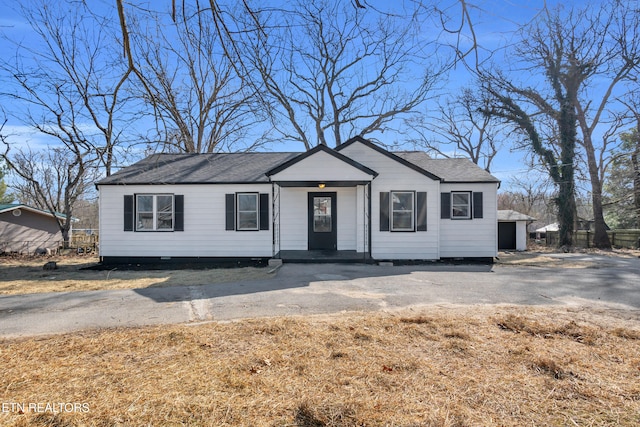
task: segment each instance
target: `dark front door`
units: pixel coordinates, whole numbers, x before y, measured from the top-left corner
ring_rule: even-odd
[[[516,222],[498,222],[498,250],[516,250]]]
[[[308,250],[337,250],[336,192],[324,192],[322,193],[308,193]]]

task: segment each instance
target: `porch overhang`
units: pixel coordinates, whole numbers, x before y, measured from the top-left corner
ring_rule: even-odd
[[[371,180],[356,180],[352,181],[350,180],[330,181],[332,180],[325,181],[322,180],[318,181],[271,181],[281,187],[297,187],[314,188],[337,187],[354,187],[360,185],[365,185],[370,184]]]

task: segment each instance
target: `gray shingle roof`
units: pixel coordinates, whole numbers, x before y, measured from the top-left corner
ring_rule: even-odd
[[[266,173],[301,154],[288,152],[264,152],[260,153],[224,153],[202,154],[154,154],[99,181],[96,185],[141,184],[186,184],[209,183],[253,183],[270,182]],[[424,152],[414,151],[392,152],[399,157],[440,178],[445,182],[499,182],[499,180],[476,165],[465,159],[432,159]]]
[[[443,179],[444,182],[499,182],[499,180],[495,177],[467,159],[459,158],[435,159],[430,158],[425,152],[417,151],[403,151],[392,153]]]
[[[224,153],[202,154],[155,154],[128,167],[124,168],[110,176],[98,182],[97,185],[132,184],[170,184],[217,183],[242,183],[269,182],[266,172],[295,157],[301,153],[289,153],[270,152],[266,153]]]
[[[532,217],[513,210],[497,210],[497,217],[498,221],[535,221],[536,219]]]

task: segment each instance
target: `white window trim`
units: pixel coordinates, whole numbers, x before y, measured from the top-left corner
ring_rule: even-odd
[[[416,198],[415,191],[408,191],[390,191],[389,195],[389,199],[390,207],[389,206],[390,231],[411,232],[415,232],[415,220]],[[412,210],[393,210],[393,195],[396,194],[401,194],[399,193],[411,194],[412,200]],[[394,212],[410,212],[411,224],[411,228],[404,228],[394,227]]]
[[[135,231],[140,232],[170,232],[174,231],[175,225],[175,198],[174,194],[161,193],[159,194],[135,194]],[[159,229],[157,224],[158,218],[157,196],[171,196],[171,221],[172,225],[171,228],[165,228]],[[138,198],[142,196],[151,197],[153,201],[152,208],[153,228],[149,229],[140,228],[138,227],[139,219],[139,207]]]
[[[451,219],[466,220],[471,219],[471,214],[472,216],[471,209],[472,209],[471,202],[472,197],[471,192],[465,191],[456,191],[451,193],[451,216],[450,214]],[[454,216],[454,195],[461,194],[467,196],[467,203],[465,204],[467,207],[467,216]],[[462,204],[458,204],[455,206],[463,206]]]
[[[260,204],[259,193],[249,192],[244,192],[240,193],[236,193],[236,231],[259,231],[260,213]],[[240,201],[239,203],[240,196],[248,196],[254,196],[256,201],[255,218],[256,216],[256,227],[249,228],[240,226],[240,212],[255,212],[252,210],[247,210],[241,211],[240,208]]]

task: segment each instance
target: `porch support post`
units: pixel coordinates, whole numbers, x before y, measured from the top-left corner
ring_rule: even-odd
[[[271,185],[272,183],[272,198],[271,196],[272,206],[271,210],[272,216],[272,228],[271,226],[272,234],[272,258],[274,258],[276,254],[276,231],[275,222],[276,218],[275,203],[275,184],[272,180]]]
[[[372,222],[371,220],[372,214],[371,210],[372,208],[372,196],[371,181],[367,185],[368,198],[367,209],[368,225],[367,223],[368,228],[367,239],[368,239],[367,243],[369,259],[371,259],[372,251],[372,240],[371,242],[372,234],[372,230],[371,226]]]
[[[281,235],[280,230],[280,186],[276,182],[272,181],[272,210],[271,208],[272,215],[272,257],[275,257],[281,250],[281,244],[280,239]]]

